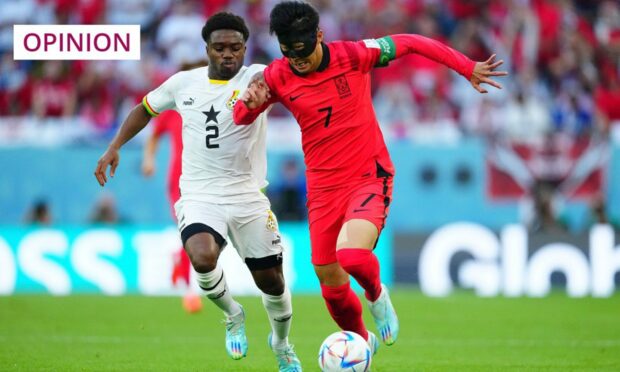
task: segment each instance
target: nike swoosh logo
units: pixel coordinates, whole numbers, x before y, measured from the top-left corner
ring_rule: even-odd
[[[305,94],[303,93],[300,94],[296,96],[290,96],[289,98],[292,103],[294,101],[303,95]]]
[[[353,212],[355,213],[363,211],[367,211],[370,209],[354,209]]]

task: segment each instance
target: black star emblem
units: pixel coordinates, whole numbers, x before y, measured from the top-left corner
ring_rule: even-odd
[[[213,105],[211,105],[211,107],[209,111],[203,111],[203,112],[207,117],[205,125],[211,121],[213,121],[217,124],[219,124],[219,123],[217,119],[217,115],[222,111],[215,111]]]

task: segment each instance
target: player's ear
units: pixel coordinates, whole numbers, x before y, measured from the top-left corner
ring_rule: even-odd
[[[317,41],[318,43],[322,43],[323,42],[324,34],[323,36],[323,32],[320,28],[317,33]]]

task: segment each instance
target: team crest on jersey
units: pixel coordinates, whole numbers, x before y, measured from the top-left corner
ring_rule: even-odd
[[[240,91],[238,90],[234,90],[233,93],[226,103],[226,107],[231,110],[233,110],[234,106],[238,99]]]
[[[268,217],[267,220],[266,227],[273,232],[277,232],[277,221],[275,216],[271,210],[267,210]]]
[[[337,91],[341,99],[347,97],[351,95],[351,91],[347,81],[346,77],[344,74],[337,76],[334,78],[334,82],[336,86]]]

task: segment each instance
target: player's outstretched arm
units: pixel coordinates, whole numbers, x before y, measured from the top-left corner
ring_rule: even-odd
[[[233,119],[236,125],[245,125],[253,123],[259,115],[269,107],[275,100],[271,95],[269,88],[264,79],[262,72],[258,72],[251,80],[246,90],[241,96],[235,105],[233,113]]]
[[[493,80],[492,77],[505,76],[509,73],[502,71],[495,71],[503,62],[502,60],[495,62],[495,55],[491,56],[487,61],[481,62],[477,62],[473,61],[460,52],[436,40],[419,35],[411,34],[395,34],[377,40],[381,50],[378,62],[379,65],[384,65],[391,60],[413,53],[422,55],[446,66],[452,69],[469,80],[474,88],[481,93],[487,93],[486,89],[482,88],[479,84],[487,83],[501,90],[501,85]]]
[[[116,169],[120,161],[119,149],[128,141],[143,129],[148,123],[151,117],[142,104],[140,104],[133,108],[117,132],[115,136],[104,153],[100,158],[97,164],[94,174],[99,184],[103,187],[107,181],[106,173],[109,166],[110,168],[110,176],[113,177]]]

